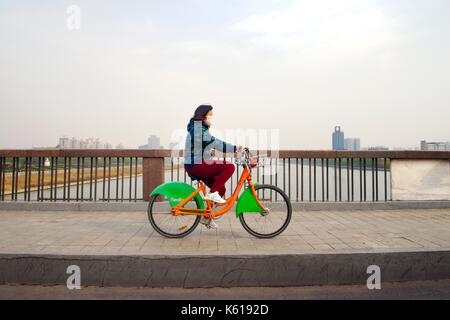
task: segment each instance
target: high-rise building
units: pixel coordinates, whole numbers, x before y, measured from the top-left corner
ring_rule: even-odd
[[[57,148],[63,149],[67,149],[71,147],[70,139],[66,136],[64,136],[59,138],[59,142]]]
[[[76,138],[74,137],[70,139],[70,148],[73,149],[80,149],[80,141]]]
[[[96,149],[96,140],[93,138],[87,138],[89,139],[82,140],[83,144],[86,149]]]
[[[164,148],[160,145],[160,139],[158,136],[154,135],[150,135],[148,139],[148,143],[145,145],[143,145],[139,146],[139,149],[160,149]]]
[[[59,138],[59,142],[57,146],[57,148],[62,149],[104,149],[106,145],[97,138],[96,139],[92,138],[83,139],[79,139],[75,137],[69,138],[65,136]]]
[[[81,139],[80,142],[80,149],[88,149],[88,140]]]
[[[335,150],[345,150],[344,139],[344,132],[342,131],[340,126],[336,126],[332,135],[332,149]]]
[[[159,137],[155,135],[151,135],[148,139],[148,148],[151,149],[160,149],[161,147],[160,143],[160,139]]]
[[[94,141],[95,147],[95,149],[104,149],[104,145],[98,138]]]
[[[420,143],[420,150],[425,151],[450,151],[450,144],[447,140],[447,142],[428,142],[424,140],[423,139]]]
[[[353,151],[358,150],[360,150],[360,139],[358,138],[347,138],[345,139],[344,140],[344,146],[345,150]]]

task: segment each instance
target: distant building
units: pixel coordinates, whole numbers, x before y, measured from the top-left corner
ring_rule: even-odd
[[[102,142],[98,139],[96,139],[94,143],[95,145],[95,149],[104,149],[104,143]]]
[[[368,147],[368,150],[371,151],[388,151],[389,149],[389,147],[381,146],[371,146],[373,147]]]
[[[88,149],[88,141],[86,140],[80,140],[80,149]]]
[[[61,149],[67,149],[71,148],[71,143],[70,139],[66,136],[64,136],[59,138],[59,143],[57,147]]]
[[[109,144],[106,144],[102,142],[97,138],[95,138],[79,139],[75,137],[69,138],[65,136],[59,138],[59,142],[56,148],[61,149],[104,149],[108,147],[113,147]]]
[[[80,149],[80,141],[76,138],[74,137],[70,139],[70,149]]]
[[[124,145],[122,144],[118,144],[116,147],[116,149],[124,149]]]
[[[332,135],[332,149],[335,150],[345,150],[344,140],[344,132],[342,131],[340,126],[336,126]]]
[[[176,147],[178,147],[178,143],[174,142],[170,142],[172,143],[169,143],[169,150],[175,150]]]
[[[391,150],[398,151],[417,151],[421,149],[418,147],[392,147]]]
[[[360,138],[346,138],[348,139],[344,139],[344,146],[345,150],[353,151],[362,149],[361,148],[360,145]]]
[[[450,143],[448,142],[428,142],[424,140],[423,139],[420,143],[420,150],[425,151],[450,151]]]
[[[159,137],[155,135],[151,135],[148,139],[148,143],[145,145],[143,145],[139,146],[139,149],[163,149],[163,146],[161,146]]]

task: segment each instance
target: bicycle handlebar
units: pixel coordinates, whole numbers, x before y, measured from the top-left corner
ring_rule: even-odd
[[[244,147],[241,156],[236,158],[236,164],[245,166],[249,166],[250,165],[250,161],[251,155],[250,150],[248,147]]]

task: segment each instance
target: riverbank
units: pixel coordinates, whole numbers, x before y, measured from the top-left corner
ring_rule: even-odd
[[[30,192],[36,191],[40,188],[48,189],[51,186],[62,187],[65,185],[76,185],[78,180],[78,184],[89,182],[101,181],[111,179],[122,178],[128,178],[131,176],[142,174],[142,166],[138,166],[137,168],[131,168],[127,167],[123,168],[100,168],[96,170],[93,168],[86,168],[77,172],[76,168],[71,168],[70,173],[68,168],[66,172],[62,171],[54,172],[56,171],[46,170],[41,173],[41,177],[40,178],[38,172],[31,172],[27,178],[24,172],[17,175],[17,181],[14,181],[15,193],[23,193],[25,190],[25,181],[30,189]],[[5,175],[4,187],[3,185],[5,195],[9,195],[12,193],[13,179],[12,174]]]

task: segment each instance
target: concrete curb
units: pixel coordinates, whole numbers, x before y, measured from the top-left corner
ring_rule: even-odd
[[[94,212],[120,212],[147,211],[148,202],[109,202],[75,202],[71,203],[63,202],[0,202],[0,211],[60,211],[83,212],[87,211]],[[388,202],[339,202],[335,203],[309,202],[298,203],[293,201],[292,205],[294,211],[331,211],[366,210],[384,210],[407,209],[435,209],[450,208],[450,201],[390,201]]]
[[[81,270],[81,286],[157,287],[173,287],[196,288],[216,287],[281,286],[298,286],[342,284],[365,284],[368,278],[367,267],[375,264],[381,268],[381,282],[450,279],[450,251],[440,251],[392,252],[336,253],[276,255],[173,256],[75,256],[53,255],[0,254],[0,284],[26,284],[65,285],[69,275],[65,273],[69,265],[78,265]]]

